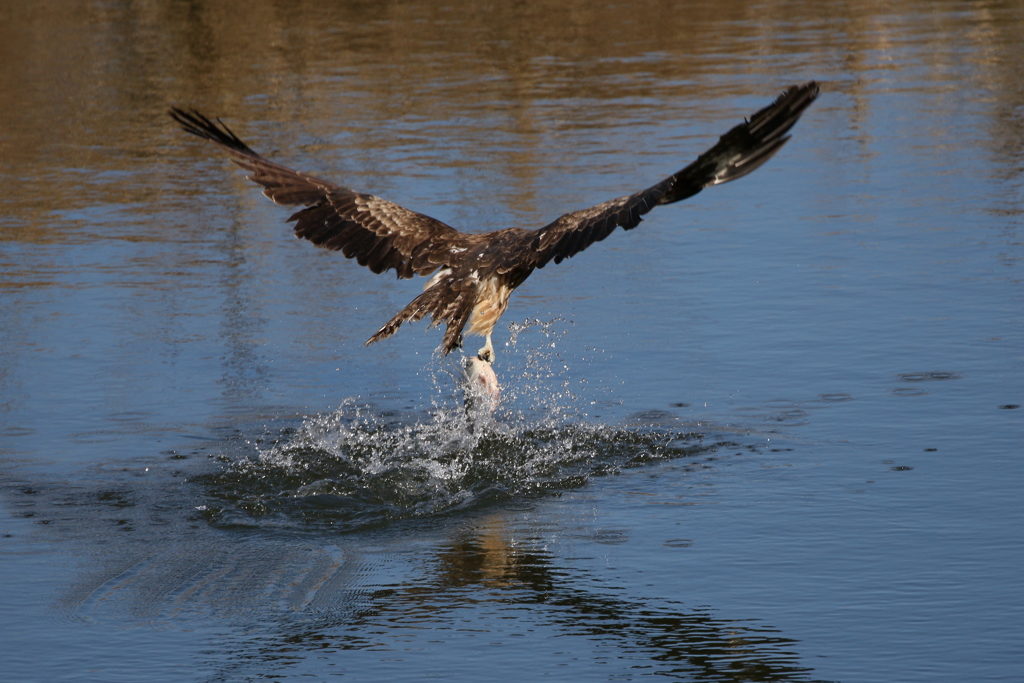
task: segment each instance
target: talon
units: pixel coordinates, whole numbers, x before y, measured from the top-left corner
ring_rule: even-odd
[[[478,359],[487,363],[492,364],[494,360],[494,352],[490,334],[488,334],[486,338],[486,342],[485,346],[479,349],[477,355]]]

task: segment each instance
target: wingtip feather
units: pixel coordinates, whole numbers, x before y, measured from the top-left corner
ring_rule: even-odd
[[[250,148],[219,119],[212,120],[194,108],[186,109],[173,106],[168,109],[168,115],[185,131],[200,138],[208,140],[234,151],[256,156],[255,152]]]

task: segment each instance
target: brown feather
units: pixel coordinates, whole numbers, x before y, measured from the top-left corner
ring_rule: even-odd
[[[278,204],[304,207],[292,215],[295,235],[321,247],[337,251],[378,273],[393,269],[401,279],[438,272],[424,291],[386,323],[365,343],[370,344],[394,334],[404,322],[431,316],[430,327],[448,324],[439,351],[444,355],[461,345],[463,329],[472,316],[471,333],[489,335],[507,306],[509,294],[537,268],[569,258],[611,234],[617,227],[632,230],[653,207],[690,198],[706,187],[734,180],[750,173],[771,158],[789,139],[787,133],[818,95],[818,86],[812,82],[787,89],[777,100],[722,136],[716,145],[680,171],[648,189],[564,215],[539,230],[512,228],[479,235],[464,234],[437,220],[372,195],[357,192],[267,160],[252,150],[219,120],[215,122],[194,110],[171,109],[169,113],[187,132],[220,145],[234,163],[246,170],[250,179],[263,187],[263,193]]]
[[[466,236],[440,221],[404,208],[387,200],[361,193],[288,168],[265,159],[252,150],[220,121],[214,122],[198,112],[172,108],[169,113],[186,131],[217,144],[225,150],[233,162],[247,171],[250,179],[264,187],[264,195],[282,205],[308,207],[293,214],[296,235],[309,240],[319,246],[331,241],[331,248],[341,250],[346,257],[366,260],[367,250],[374,250],[378,240],[365,238],[394,236],[395,253],[388,263],[402,277],[411,277],[412,271],[419,272],[423,267],[410,269],[413,251],[419,251],[438,263],[444,262],[452,247],[461,245]],[[344,232],[346,236],[343,245],[332,239]],[[321,206],[331,206],[332,211],[310,209]],[[345,231],[353,225],[359,230]]]
[[[578,253],[595,242],[605,239],[617,226],[629,231],[640,223],[643,215],[656,206],[677,202],[697,194],[704,188],[737,179],[753,171],[774,155],[788,139],[787,133],[819,93],[818,84],[811,82],[801,86],[794,86],[786,90],[777,100],[722,136],[717,144],[685,168],[648,189],[589,208],[563,215],[537,232],[539,239],[529,251],[528,261],[538,269],[553,260],[557,263]]]

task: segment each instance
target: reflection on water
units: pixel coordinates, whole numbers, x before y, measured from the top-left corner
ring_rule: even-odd
[[[214,616],[245,629],[249,635],[221,664],[225,677],[284,674],[308,652],[319,656],[348,651],[415,651],[429,642],[459,643],[458,627],[469,611],[491,638],[514,639],[530,634],[532,658],[553,655],[535,637],[559,643],[580,638],[594,649],[594,662],[616,670],[634,665],[672,678],[730,681],[809,680],[792,641],[765,624],[719,618],[708,608],[687,608],[674,600],[629,598],[612,584],[573,566],[544,547],[551,534],[579,535],[585,529],[536,528],[529,500],[584,486],[593,479],[660,460],[687,459],[695,467],[720,450],[744,448],[733,441],[710,442],[696,433],[539,425],[503,433],[471,434],[458,424],[400,425],[347,404],[337,414],[308,420],[299,430],[286,430],[259,456],[216,465],[210,473],[185,478],[189,458],[175,453],[160,472],[92,472],[91,483],[27,483],[24,472],[5,491],[20,515],[52,527],[82,558],[86,570],[58,599],[68,618],[153,624]],[[582,534],[601,544],[607,529]]]
[[[504,542],[500,530],[486,527],[483,535],[463,539],[441,550],[438,556],[439,586],[444,591],[481,585],[498,594],[490,598],[525,611],[535,605],[556,624],[556,635],[582,635],[611,644],[629,656],[644,655],[659,663],[651,668],[663,675],[695,677],[710,680],[804,680],[809,670],[799,666],[791,648],[796,644],[769,627],[717,619],[708,611],[675,609],[619,598],[600,588],[586,589],[579,580],[558,567],[551,556],[541,550],[511,546]],[[443,596],[426,594],[419,609],[433,610],[446,608]],[[416,596],[396,596],[400,602],[416,602]]]
[[[450,3],[412,2],[45,2],[0,4],[0,488],[5,516],[0,523],[0,671],[13,680],[186,680],[325,679],[341,670],[361,680],[551,678],[636,680],[651,673],[688,680],[1012,680],[1022,637],[1020,464],[1024,155],[1024,7],[1014,2],[763,1]],[[268,156],[473,230],[541,226],[562,213],[648,186],[705,149],[720,132],[790,84],[816,78],[824,92],[784,152],[746,182],[723,187],[529,280],[506,317],[524,321],[495,337],[507,402],[493,425],[470,434],[455,403],[453,376],[422,353],[438,340],[420,327],[369,349],[361,344],[419,286],[378,277],[293,239],[279,212],[223,161],[186,141],[164,115],[169,105],[194,106],[225,119]]]

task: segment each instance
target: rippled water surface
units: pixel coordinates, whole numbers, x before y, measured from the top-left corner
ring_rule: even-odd
[[[1011,681],[1020,679],[1024,616],[1024,507],[1021,502],[1024,383],[1024,10],[1019,3],[649,3],[281,3],[53,2],[0,7],[0,648],[3,681],[500,680]],[[472,231],[541,226],[563,213],[644,188],[678,169],[788,85],[814,79],[823,91],[778,156],[751,176],[649,214],[638,230],[617,233],[567,262],[537,271],[515,294],[495,337],[504,402],[492,418],[468,419],[457,392],[461,359],[432,357],[441,333],[418,323],[369,348],[364,341],[419,291],[420,283],[379,276],[290,236],[286,210],[271,204],[217,151],[175,129],[167,106],[194,106],[225,121],[260,153]]]

